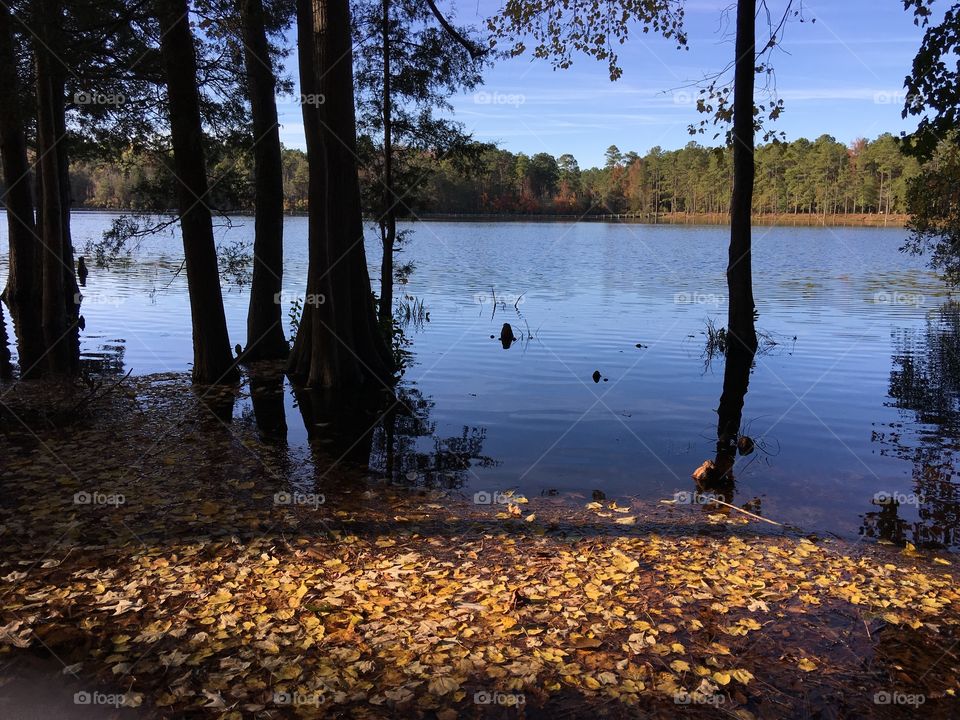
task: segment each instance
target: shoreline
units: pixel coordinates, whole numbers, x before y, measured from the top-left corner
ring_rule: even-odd
[[[9,695],[26,699],[39,682],[58,709],[74,707],[76,694],[115,699],[127,717],[293,717],[291,698],[323,710],[319,715],[388,720],[395,717],[502,718],[506,701],[525,706],[528,716],[701,717],[780,718],[834,708],[840,717],[877,717],[877,706],[894,695],[941,717],[954,703],[958,686],[954,665],[943,658],[960,634],[960,606],[954,555],[774,530],[739,516],[662,504],[593,502],[572,509],[538,497],[512,496],[509,506],[476,505],[454,488],[398,488],[345,466],[329,476],[320,467],[301,474],[251,425],[217,421],[217,402],[235,391],[197,393],[182,374],[129,383],[121,392],[101,394],[31,437],[29,433],[0,434],[12,481],[0,517],[11,551],[0,560],[0,656]],[[70,410],[89,393],[85,387],[18,388],[9,400],[26,414],[39,403]],[[37,472],[34,439],[56,458],[69,458],[75,472]]]
[[[506,222],[567,222],[616,223],[646,225],[676,225],[721,226],[729,224],[729,215],[725,213],[666,213],[658,215],[630,213],[582,214],[528,213],[453,213],[431,212],[420,214],[412,218],[398,218],[402,222],[470,222],[483,223]],[[810,227],[882,227],[894,229],[904,229],[909,219],[909,214],[888,214],[843,213],[822,215],[818,214],[765,213],[753,215],[754,226]],[[174,215],[176,211],[156,212],[103,207],[73,207],[70,212],[81,213],[113,213],[135,215]],[[254,217],[253,210],[230,211],[227,216],[242,217]],[[307,217],[307,211],[286,211],[283,217]]]

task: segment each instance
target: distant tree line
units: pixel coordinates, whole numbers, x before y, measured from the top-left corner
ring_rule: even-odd
[[[470,152],[461,151],[434,164],[425,188],[399,207],[400,214],[435,213],[603,214],[632,212],[651,216],[670,213],[728,214],[732,179],[732,160],[730,147],[705,147],[692,141],[679,151],[654,147],[644,155],[608,147],[604,167],[582,169],[574,156],[514,153],[488,144],[474,143]],[[859,138],[848,146],[829,136],[761,145],[756,152],[757,177],[753,205],[757,214],[907,214],[910,182],[920,174],[921,162],[902,153],[897,139],[888,133],[870,141]],[[73,163],[71,174],[72,194],[80,207],[149,211],[175,206],[174,189],[167,178],[165,193],[156,186],[166,176],[151,156],[127,153],[108,161],[86,159]],[[213,205],[224,211],[247,211],[255,207],[252,166],[242,154],[221,153],[211,159],[210,175],[223,178],[213,190]],[[284,209],[288,212],[307,211],[308,167],[305,152],[286,148],[282,152]],[[433,153],[427,148],[396,148],[398,156],[411,156],[408,164],[422,168]],[[378,178],[361,170],[362,185],[377,188]]]

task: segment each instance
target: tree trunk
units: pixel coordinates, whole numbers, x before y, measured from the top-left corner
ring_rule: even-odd
[[[9,259],[9,273],[3,297],[10,309],[17,337],[21,377],[27,378],[37,374],[41,369],[39,364],[43,353],[43,342],[41,328],[41,247],[35,220],[23,118],[20,110],[22,99],[20,92],[9,7],[0,2],[0,159],[3,165],[4,199],[8,231]]]
[[[753,320],[755,307],[752,286],[751,247],[751,217],[755,170],[754,149],[755,18],[756,14],[756,0],[737,0],[736,58],[734,88],[733,150],[733,189],[731,199],[731,237],[729,246],[727,276],[728,288],[728,335],[731,344],[741,344],[752,351],[756,349],[757,341]]]
[[[291,376],[310,387],[333,387],[359,384],[375,378],[385,382],[393,375],[390,353],[377,326],[364,248],[360,195],[356,159],[356,128],[353,86],[351,29],[348,0],[297,0],[301,92],[323,100],[315,104],[302,103],[309,168],[309,260],[307,296],[289,366]]]
[[[383,15],[382,19],[383,105],[383,124],[384,182],[383,203],[384,211],[379,223],[382,243],[381,288],[379,303],[379,322],[383,328],[388,329],[392,323],[393,309],[393,257],[396,234],[395,192],[393,187],[392,120],[391,46],[390,39],[390,0],[382,0]]]
[[[240,378],[231,351],[224,313],[210,208],[206,204],[208,191],[197,83],[196,59],[186,0],[157,0],[156,11],[162,35],[160,50],[167,83],[169,112],[181,228],[191,309],[194,355],[193,382],[200,384],[215,384],[233,382]]]
[[[240,5],[248,95],[250,100],[254,139],[255,225],[254,258],[250,301],[247,320],[247,344],[243,354],[245,360],[285,358],[290,351],[283,330],[280,300],[283,268],[283,170],[275,92],[276,81],[270,58],[264,23],[263,0],[240,0]]]
[[[711,465],[706,465],[706,473],[695,477],[698,483],[698,490],[714,493],[727,503],[733,503],[734,481],[734,467],[741,438],[740,433],[744,403],[748,388],[751,367],[756,353],[741,343],[734,343],[728,346],[725,361],[723,388],[718,409],[717,439],[715,459]],[[752,441],[746,439],[747,443],[742,451],[746,454],[752,451]]]
[[[75,373],[79,371],[80,341],[78,324],[81,299],[74,261],[71,228],[71,218],[72,196],[69,165],[69,146],[66,127],[65,82],[65,68],[58,62],[53,68],[54,74],[52,79],[53,91],[55,136],[61,218],[60,225],[62,266],[64,278],[64,309],[67,326],[67,335],[66,340],[69,350],[70,372]]]
[[[42,301],[41,320],[45,364],[48,371],[55,374],[69,374],[74,367],[70,343],[65,279],[67,272],[63,251],[64,245],[61,170],[59,159],[57,109],[63,103],[56,98],[58,85],[62,89],[56,78],[54,63],[58,62],[48,48],[58,46],[53,36],[61,10],[56,2],[47,1],[41,4],[42,17],[39,24],[38,41],[35,45],[36,68],[37,148],[41,181],[40,213],[41,217],[42,269]]]

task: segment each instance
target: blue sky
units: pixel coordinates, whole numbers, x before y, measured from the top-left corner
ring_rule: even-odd
[[[624,77],[611,83],[604,63],[579,55],[570,69],[554,71],[548,61],[532,60],[529,55],[501,61],[486,73],[482,89],[453,99],[455,116],[478,140],[494,142],[513,152],[573,153],[583,167],[602,164],[604,150],[610,145],[643,153],[656,144],[666,149],[679,148],[691,139],[686,126],[701,119],[691,101],[697,93],[686,86],[725,66],[733,57],[732,29],[721,21],[729,0],[691,0],[686,3],[689,51],[677,51],[673,42],[634,31],[619,55]],[[898,0],[804,0],[806,23],[792,22],[787,28],[782,51],[775,56],[778,95],[785,101],[786,111],[775,126],[790,139],[830,134],[842,142],[910,129],[915,123],[901,119],[903,84],[922,34]],[[454,14],[459,24],[479,24],[501,4],[496,0],[441,0],[440,7]],[[302,123],[297,105],[281,105],[282,139],[287,146],[303,148]],[[715,144],[712,131],[695,139],[705,144]],[[771,9],[783,8],[784,0],[770,0]]]

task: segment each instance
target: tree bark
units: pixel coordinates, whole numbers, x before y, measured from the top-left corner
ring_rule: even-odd
[[[275,91],[276,80],[271,61],[264,23],[263,0],[240,0],[240,8],[244,47],[244,57],[254,136],[255,225],[254,258],[250,301],[247,320],[247,344],[243,354],[245,360],[286,358],[289,348],[283,330],[280,300],[283,269],[283,172]]]
[[[356,129],[352,63],[352,39],[348,0],[297,0],[301,92],[318,103],[302,103],[309,169],[309,263],[306,300],[289,365],[290,376],[310,387],[334,387],[361,384],[375,378],[387,383],[392,375],[390,354],[377,325],[365,255],[356,152]]]
[[[65,70],[61,63],[56,63],[52,80],[53,91],[55,139],[57,150],[57,167],[61,217],[60,225],[62,266],[64,278],[64,309],[67,327],[66,341],[69,349],[70,373],[79,372],[80,343],[78,322],[81,299],[74,261],[71,227],[71,217],[72,197],[69,164],[69,144],[66,127]]]
[[[34,215],[34,204],[30,186],[31,174],[27,159],[26,142],[21,106],[22,100],[16,68],[16,58],[10,12],[7,5],[0,3],[0,157],[2,161],[9,250],[9,273],[3,297],[10,309],[17,337],[21,377],[28,378],[39,373],[43,347],[41,327],[41,247]]]
[[[65,278],[68,274],[65,266],[61,175],[57,113],[62,101],[57,99],[57,88],[63,86],[57,81],[56,60],[49,48],[58,46],[53,36],[61,11],[58,3],[48,0],[40,4],[41,13],[35,50],[36,66],[37,150],[41,183],[40,201],[42,257],[42,299],[41,322],[46,370],[54,374],[68,374],[76,368],[71,359]]]
[[[755,307],[752,287],[751,238],[751,219],[755,172],[754,143],[755,28],[756,16],[756,0],[738,0],[737,9],[736,51],[734,88],[733,149],[733,187],[731,199],[731,233],[728,257],[727,277],[728,287],[728,334],[730,344],[741,344],[752,351],[756,350],[757,340],[753,322]]]
[[[196,56],[186,0],[157,0],[156,11],[162,35],[160,50],[167,83],[169,113],[177,186],[178,201],[191,311],[194,356],[193,381],[199,384],[216,384],[233,382],[240,378],[231,351],[224,313],[210,209],[206,203],[208,192],[197,81]]]
[[[392,121],[391,43],[390,38],[390,0],[382,0],[382,34],[383,96],[382,100],[383,120],[384,185],[383,200],[384,213],[379,222],[382,242],[381,287],[379,302],[379,322],[383,328],[389,329],[393,318],[393,257],[396,234],[396,219],[393,180]]]

